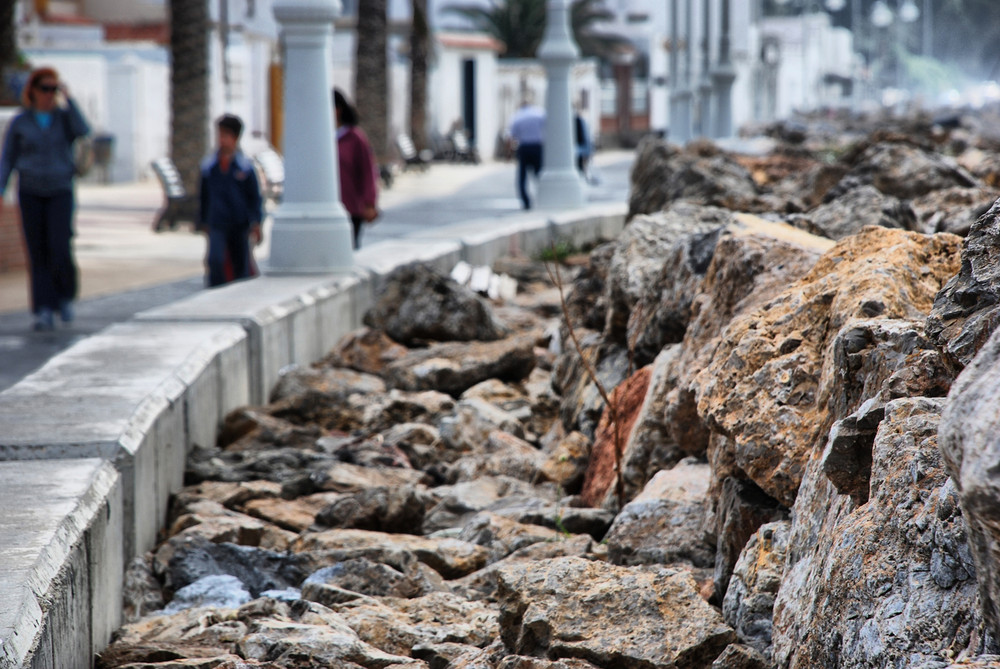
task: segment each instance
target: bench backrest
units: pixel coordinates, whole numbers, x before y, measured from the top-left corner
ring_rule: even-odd
[[[460,154],[464,154],[469,152],[469,144],[465,132],[461,130],[455,130],[452,134],[452,139],[456,152]]]
[[[407,161],[417,158],[417,154],[415,146],[411,138],[405,133],[400,133],[396,139],[396,143],[402,158]]]
[[[283,184],[285,177],[283,162],[283,158],[273,149],[268,148],[256,154],[254,157],[263,173],[264,177],[269,184]]]
[[[172,160],[168,157],[162,157],[152,161],[151,165],[164,190],[165,194],[168,199],[175,199],[185,197],[186,193],[181,176]]]

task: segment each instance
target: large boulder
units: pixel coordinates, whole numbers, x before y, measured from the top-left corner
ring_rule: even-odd
[[[428,265],[415,264],[398,268],[388,276],[374,304],[362,318],[365,325],[385,332],[395,341],[407,346],[429,341],[491,341],[503,337],[505,329],[494,317],[488,302],[470,290],[461,286],[449,278],[441,275]]]
[[[970,541],[986,621],[993,638],[1000,640],[1000,527],[1000,491],[995,474],[1000,455],[1000,334],[994,333],[975,359],[956,380],[947,399],[940,426],[940,446],[947,468],[957,487],[963,513],[969,529]]]
[[[918,220],[917,230],[926,233],[946,232],[962,236],[967,236],[973,225],[983,214],[987,213],[1000,194],[996,188],[973,188],[954,187],[946,189],[933,191],[912,201],[911,205]]]
[[[861,153],[847,178],[869,180],[880,192],[905,200],[911,200],[933,191],[954,187],[974,187],[979,185],[975,178],[951,159],[909,143],[888,141],[871,144]]]
[[[987,213],[977,220],[963,244],[960,270],[935,298],[933,309],[927,321],[927,333],[947,354],[951,363],[959,369],[969,364],[1000,323],[1000,199]]]
[[[706,515],[708,489],[711,479],[711,473],[707,464],[694,461],[683,461],[671,469],[661,471],[652,478],[639,495],[625,506],[615,519],[605,539],[611,563],[625,565],[687,563],[704,569],[714,565],[714,544],[706,537],[702,526]]]
[[[761,652],[768,652],[772,642],[774,604],[784,576],[790,526],[789,521],[779,521],[762,525],[751,537],[743,549],[735,566],[724,597],[722,609],[725,621],[735,629],[740,641]]]
[[[643,140],[638,149],[631,176],[632,185],[629,206],[629,219],[638,214],[658,211],[679,200],[687,200],[705,205],[717,206],[737,211],[759,211],[764,205],[760,199],[757,187],[749,171],[732,157],[707,142],[697,143],[686,149],[680,149],[661,140],[650,138]]]
[[[716,244],[722,231],[734,222],[732,212],[714,207],[707,207],[680,201],[661,213],[635,217],[617,239],[608,272],[607,291],[608,314],[604,334],[607,339],[632,350],[637,366],[650,362],[665,344],[680,342],[684,335],[690,316],[691,304],[712,259]]]
[[[537,336],[531,333],[491,342],[444,343],[413,351],[385,366],[384,375],[390,388],[411,391],[432,390],[457,396],[473,386],[489,379],[498,379],[506,381],[517,381],[528,377],[535,364],[534,346]]]
[[[649,387],[638,418],[625,446],[623,468],[626,500],[631,499],[659,469],[668,468],[687,455],[704,457],[708,442],[708,430],[697,411],[695,397],[695,377],[710,361],[726,327],[737,314],[748,312],[784,291],[788,285],[807,273],[822,253],[834,245],[831,241],[808,234],[784,224],[772,223],[750,215],[738,215],[720,236],[699,291],[691,302],[691,315],[682,344],[664,347],[653,363]],[[614,501],[606,495],[605,506]]]
[[[867,225],[914,230],[917,225],[916,215],[910,205],[893,196],[884,194],[871,185],[862,185],[848,191],[834,200],[827,202],[804,214],[791,217],[792,224],[814,234],[838,240],[856,233]]]
[[[390,534],[381,532],[349,529],[336,529],[320,532],[304,532],[290,548],[296,553],[368,548],[391,548],[400,552],[413,553],[419,560],[447,578],[457,578],[483,567],[488,560],[488,551],[474,544],[449,538],[420,537],[408,534]]]
[[[600,667],[640,667],[652,669],[672,669],[679,666],[708,666],[736,636],[722,620],[721,615],[699,596],[693,580],[687,573],[665,569],[648,569],[621,567],[574,557],[512,564],[499,570],[500,633],[505,646],[512,653],[554,659],[574,657],[586,660]]]
[[[772,658],[777,666],[828,666],[828,658],[840,658],[840,667],[916,666],[939,660],[944,652],[982,652],[983,639],[977,598],[976,573],[958,493],[943,464],[937,437],[942,399],[910,398],[890,401],[872,446],[872,472],[868,501],[859,507],[850,496],[839,494],[823,472],[818,459],[810,461],[795,508],[787,548],[786,570],[774,605]]]
[[[847,414],[832,415],[826,398],[851,380],[839,375],[839,367],[826,364],[829,348],[839,333],[853,318],[923,318],[930,309],[934,296],[957,269],[956,252],[961,239],[950,235],[927,236],[882,228],[867,228],[857,235],[844,239],[822,257],[807,275],[762,307],[733,319],[710,364],[696,377],[698,414],[730,443],[734,465],[772,497],[786,506],[792,506],[807,463],[822,444],[833,421]]]

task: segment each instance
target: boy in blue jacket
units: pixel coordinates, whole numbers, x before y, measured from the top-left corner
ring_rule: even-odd
[[[211,288],[230,281],[251,277],[250,242],[257,243],[261,240],[262,200],[258,181],[251,161],[239,150],[239,139],[244,125],[236,115],[225,114],[217,122],[217,152],[203,162],[201,169],[200,204],[200,226],[207,232],[208,240],[207,266],[208,272],[207,283]],[[227,275],[227,259],[232,269],[231,280]]]

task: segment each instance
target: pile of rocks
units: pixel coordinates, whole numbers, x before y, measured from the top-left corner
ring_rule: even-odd
[[[988,187],[987,179],[915,144],[875,136],[843,153],[841,164],[808,166],[808,150],[751,159],[704,146],[685,149],[647,142],[635,171],[634,217],[618,239],[599,246],[576,268],[563,267],[555,284],[538,264],[513,258],[493,270],[519,280],[515,298],[493,303],[422,266],[392,275],[365,325],[312,367],[286,370],[266,406],[243,408],[229,415],[217,445],[194,451],[159,548],[131,565],[126,579],[130,619],[99,659],[99,667],[292,667],[500,669],[852,667],[995,667],[1000,618],[999,496],[992,479],[999,441],[1000,335],[991,336],[1000,320],[1000,204],[968,226],[969,236],[911,229],[926,218],[886,214],[935,193]]]

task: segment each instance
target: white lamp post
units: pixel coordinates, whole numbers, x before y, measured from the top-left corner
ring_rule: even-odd
[[[275,212],[269,261],[266,268],[268,273],[320,273],[349,271],[353,264],[351,225],[340,199],[339,178],[329,65],[332,59],[333,20],[340,12],[340,0],[274,0],[273,14],[280,25],[285,47],[284,119],[285,185],[282,202]]]
[[[548,0],[546,32],[538,51],[538,57],[545,67],[547,78],[546,101],[546,117],[543,159],[543,167],[539,180],[537,201],[540,209],[561,209],[581,207],[584,203],[583,185],[574,163],[574,126],[570,92],[569,75],[570,67],[579,58],[579,52],[570,34],[568,17],[570,0]]]
[[[718,62],[712,74],[712,79],[715,91],[715,108],[714,112],[715,128],[715,136],[719,138],[726,138],[732,136],[732,88],[736,77],[736,73],[730,58],[730,0],[721,0],[721,7],[720,36]]]

